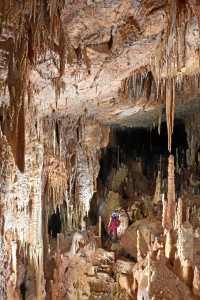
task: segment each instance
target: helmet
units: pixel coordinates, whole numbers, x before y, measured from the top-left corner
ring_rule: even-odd
[[[118,218],[119,217],[117,213],[115,211],[114,213],[113,211],[112,216],[114,219],[115,217]]]

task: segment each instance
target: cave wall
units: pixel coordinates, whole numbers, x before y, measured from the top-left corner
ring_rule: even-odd
[[[42,191],[41,181],[42,175],[43,157],[44,151],[43,146],[38,138],[36,133],[33,128],[32,118],[31,116],[33,112],[30,108],[26,115],[26,143],[25,172],[21,173],[15,163],[12,151],[5,136],[1,133],[1,142],[2,146],[1,155],[1,189],[1,205],[2,217],[4,221],[3,226],[3,237],[6,244],[9,271],[7,275],[8,284],[14,287],[7,290],[10,294],[7,295],[8,299],[12,298],[12,293],[14,293],[16,285],[20,284],[17,279],[18,276],[17,271],[17,252],[20,247],[22,247],[24,252],[24,256],[28,255],[30,262],[38,270],[38,277],[40,281],[43,250],[42,225],[42,203],[41,199]],[[37,288],[37,292],[40,293],[40,285],[38,281]]]
[[[72,118],[55,118],[51,116],[44,119],[44,129],[45,133],[44,142],[44,164],[43,177],[45,188],[49,198],[49,206],[51,211],[55,210],[57,205],[62,204],[64,199],[67,203],[67,209],[77,209],[87,213],[89,209],[89,202],[93,194],[96,190],[96,181],[99,171],[100,148],[105,147],[109,139],[109,126],[102,126],[93,118],[88,118],[86,115],[76,119]]]
[[[96,181],[99,171],[100,148],[105,146],[109,138],[109,127],[102,126],[95,120],[84,116],[76,120],[68,118],[46,117],[38,116],[36,107],[26,106],[26,113],[25,134],[26,140],[25,169],[24,174],[20,172],[15,162],[12,151],[5,135],[1,134],[1,234],[1,259],[4,266],[0,288],[1,299],[13,299],[15,293],[19,293],[20,287],[25,275],[20,274],[19,265],[22,259],[26,259],[29,266],[33,268],[31,275],[36,281],[35,289],[29,290],[38,299],[42,299],[45,294],[42,289],[43,283],[43,253],[46,253],[47,225],[48,217],[65,202],[67,208],[66,217],[67,226],[72,226],[84,225],[80,222],[89,209],[90,201],[96,189]],[[20,248],[24,254],[19,255]],[[23,268],[27,268],[24,263]],[[74,214],[74,220],[71,219]]]

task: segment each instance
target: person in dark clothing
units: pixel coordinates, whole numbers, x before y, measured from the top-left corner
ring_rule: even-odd
[[[117,242],[118,238],[117,233],[117,229],[120,225],[121,223],[119,219],[119,217],[117,213],[113,212],[110,218],[110,221],[108,226],[109,236],[109,240],[112,240],[112,233],[114,233],[114,242]]]

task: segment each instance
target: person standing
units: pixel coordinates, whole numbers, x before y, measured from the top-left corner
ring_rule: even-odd
[[[117,233],[117,228],[120,226],[121,222],[119,219],[119,215],[115,212],[114,211],[111,215],[110,220],[108,227],[109,235],[109,240],[112,240],[112,235],[114,232],[114,242],[117,242],[118,238]]]

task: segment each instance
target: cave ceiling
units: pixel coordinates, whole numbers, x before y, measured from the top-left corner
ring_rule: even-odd
[[[176,89],[175,112],[179,115],[189,111],[198,109],[199,87],[199,6],[198,1],[161,1],[111,0],[97,1],[88,0],[72,1],[46,1],[46,8],[36,1],[19,1],[17,7],[14,1],[2,1],[1,10],[0,69],[0,84],[1,90],[0,103],[2,108],[10,104],[10,93],[9,80],[15,80],[14,67],[21,58],[13,54],[13,67],[9,70],[9,64],[11,53],[10,49],[16,48],[28,58],[22,68],[26,68],[26,92],[27,96],[38,109],[37,113],[44,115],[71,115],[75,117],[85,114],[93,116],[103,123],[111,125],[148,126],[154,122],[158,122],[160,115],[164,119],[165,114],[161,108],[165,111],[166,99],[165,92],[168,88],[166,82],[167,78],[171,78]],[[182,104],[186,102],[190,104],[185,110]],[[23,39],[25,46],[20,44]]]

